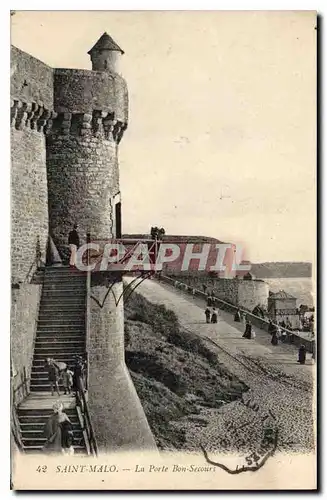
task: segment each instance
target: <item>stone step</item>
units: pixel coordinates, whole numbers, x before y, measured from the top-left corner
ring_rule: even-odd
[[[63,332],[68,333],[83,334],[85,331],[85,325],[84,323],[81,323],[77,324],[57,324],[59,325],[49,324],[41,325],[37,327],[37,335],[40,334],[47,333],[45,332],[56,334],[65,333]]]
[[[62,292],[64,291],[59,291],[55,292],[50,290],[42,294],[41,299],[41,303],[43,303],[52,300],[56,302],[61,302],[65,300],[67,300],[69,304],[73,303],[74,301],[78,302],[82,302],[85,298],[86,297],[86,293],[85,291],[76,293],[73,291],[69,291],[66,293]]]
[[[35,347],[38,348],[44,348],[48,347],[50,348],[59,347],[57,348],[69,346],[84,347],[85,345],[85,341],[86,340],[81,337],[76,337],[76,339],[72,339],[69,337],[67,337],[67,340],[60,338],[62,339],[48,337],[48,338],[37,337],[35,343]]]
[[[48,413],[45,414],[43,409],[37,409],[33,410],[33,415],[29,409],[29,413],[24,414],[19,413],[19,419],[20,425],[30,426],[38,425],[39,426],[43,426],[46,422],[48,418],[52,415],[53,411],[52,407],[53,407],[54,402],[58,399],[58,395],[56,400],[55,396],[52,398],[52,402],[51,409],[49,406]],[[74,412],[70,413],[68,409],[63,410],[67,415],[70,421],[75,425],[79,426],[80,424],[79,420],[77,415],[76,408],[74,408]],[[39,393],[32,395],[38,395]]]
[[[47,373],[43,373],[40,375],[31,374],[31,387],[34,386],[38,386],[42,385],[46,386],[48,391],[50,390],[50,386],[48,378]],[[60,380],[59,387],[63,388],[62,380]]]
[[[45,268],[45,274],[46,276],[51,275],[62,275],[77,276],[81,276],[85,277],[87,275],[86,271],[83,271],[78,269],[74,269],[68,266],[63,266],[61,267],[50,268],[50,267]]]
[[[33,415],[27,416],[21,415],[19,418],[20,423],[20,427],[22,431],[27,430],[43,430],[45,424],[48,417],[37,415]],[[73,429],[77,428],[76,429],[80,428],[80,424],[76,413],[75,411],[75,415],[69,415],[69,418],[73,426]]]
[[[75,342],[80,342],[85,341],[85,336],[84,332],[78,334],[68,331],[70,332],[64,333],[63,332],[57,333],[51,332],[49,333],[39,332],[36,338],[36,343],[38,342],[42,343],[43,342],[47,343],[48,342],[64,342],[68,341]]]
[[[69,346],[65,348],[61,348],[53,347],[54,348],[46,347],[42,347],[35,349],[34,355],[36,360],[39,356],[43,359],[48,357],[56,359],[58,359],[58,356],[65,356],[72,353],[75,354],[82,355],[86,347],[82,346],[77,347]]]
[[[38,371],[42,367],[43,367],[45,363],[45,359],[41,358],[33,359],[32,371],[33,370]],[[75,353],[73,358],[73,356],[68,356],[64,357],[57,361],[65,362],[64,363],[66,364],[70,367],[75,365],[76,358],[75,360]]]
[[[59,361],[64,358],[67,359],[74,359],[74,358],[78,353],[79,355],[81,354],[81,350],[78,350],[78,352],[75,352],[75,350],[71,351],[73,350],[66,350],[64,353],[58,352],[56,356],[53,355],[56,361]],[[36,361],[40,359],[42,360],[44,358],[45,354],[43,354],[43,351],[38,351],[38,352],[34,354],[34,360]],[[52,353],[53,354],[53,351],[49,351]]]
[[[24,446],[24,452],[27,454],[38,454],[36,455],[42,454],[44,453],[43,448],[42,446]],[[87,454],[85,446],[74,446],[76,445],[73,446],[75,454],[82,455],[80,456],[87,455]]]
[[[77,309],[82,310],[85,308],[86,300],[84,296],[82,299],[78,298],[60,298],[48,297],[45,299],[41,299],[40,304],[40,310],[45,310],[48,308],[57,308],[57,310],[70,310]]]
[[[49,382],[45,382],[47,383],[39,384],[39,385],[34,383],[30,385],[30,389],[32,393],[44,392],[47,391],[50,395],[51,397],[51,388]],[[62,383],[59,384],[59,389],[60,395],[64,395],[64,389]],[[54,391],[54,393],[53,397],[59,397],[56,393],[56,391]]]
[[[44,392],[43,394],[33,395],[29,395],[27,399],[19,405],[17,412],[19,418],[24,417],[31,419],[44,419],[41,421],[45,421],[53,412],[53,405],[58,399],[62,402],[64,407],[64,411],[69,418],[77,418],[76,405],[76,400],[74,396],[61,396],[60,398],[49,395],[49,392]]]
[[[45,379],[48,380],[48,374],[46,370],[41,370],[41,366],[34,368],[32,368],[31,375],[31,380],[34,378],[40,378],[40,377]]]
[[[45,424],[40,424],[38,428],[34,429],[27,428],[26,423],[24,427],[21,426],[21,428],[22,436],[23,440],[32,439],[45,439],[44,432]],[[74,437],[75,438],[83,439],[83,436],[81,427],[77,424],[74,425],[72,425],[73,429],[72,429]]]
[[[50,319],[61,320],[59,319],[66,320],[84,320],[85,318],[85,310],[81,308],[80,310],[67,310],[69,309],[62,311],[63,310],[43,311],[45,310],[40,311],[39,316],[39,321],[43,322],[42,321]]]
[[[74,326],[81,325],[81,326],[85,324],[85,318],[81,318],[81,317],[74,319],[73,317],[72,319],[67,317],[63,318],[57,318],[53,317],[51,318],[43,319],[38,319],[38,326],[41,327],[49,325],[50,326],[62,326],[66,325],[68,326],[72,325]]]
[[[51,279],[47,278],[47,279],[44,283],[42,290],[60,290],[65,289],[69,290],[73,289],[86,291],[86,280],[82,280],[78,281],[74,279],[73,280],[55,279]]]

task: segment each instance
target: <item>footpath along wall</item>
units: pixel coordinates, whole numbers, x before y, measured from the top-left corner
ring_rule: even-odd
[[[212,278],[205,274],[190,272],[184,272],[180,274],[169,274],[170,279],[180,281],[180,280],[190,286],[199,290],[203,290],[203,285],[206,285],[209,289],[214,291],[216,297],[233,305],[239,307],[252,311],[257,305],[266,310],[268,306],[269,286],[265,281],[253,279],[253,280],[234,279],[222,278]]]
[[[220,309],[233,314],[238,310],[249,318],[253,325],[267,332],[268,334],[269,321],[253,314],[246,310],[236,306],[226,301],[216,297],[216,301],[219,308]],[[313,351],[313,340],[303,338],[299,335],[290,330],[284,329],[288,336],[290,343],[296,346],[305,345],[307,352],[312,353]],[[161,274],[159,279],[160,281],[168,284],[173,287],[176,280]],[[193,287],[196,296],[203,299],[206,304],[207,295],[202,291],[198,289]],[[192,293],[192,288],[187,286],[188,290],[184,293]]]

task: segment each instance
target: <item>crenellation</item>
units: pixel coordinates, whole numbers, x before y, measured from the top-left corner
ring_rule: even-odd
[[[51,132],[57,136],[82,136],[89,138],[99,138],[118,143],[121,139],[128,125],[115,119],[113,113],[111,113],[99,110],[95,110],[92,114],[88,113],[70,113],[66,112],[62,113],[57,113],[56,117],[52,117],[52,124]]]
[[[11,101],[11,126],[18,130],[22,130],[26,128],[40,132],[44,132],[50,128],[52,119],[56,116],[56,113],[45,108],[38,103],[34,102],[26,102],[15,99]]]

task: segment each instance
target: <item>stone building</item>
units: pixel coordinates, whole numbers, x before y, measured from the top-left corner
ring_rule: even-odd
[[[280,292],[274,293],[270,292],[268,299],[268,312],[274,322],[279,323],[284,321],[287,325],[290,322],[292,329],[298,329],[300,326],[300,318],[297,310],[296,303],[297,299],[283,290],[278,291]]]
[[[61,275],[69,287],[69,276],[63,270],[56,281],[32,281],[38,265],[46,262],[49,237],[63,260],[68,254],[67,236],[74,223],[78,223],[81,240],[85,241],[87,232],[94,239],[121,237],[121,199],[119,181],[119,145],[128,123],[128,92],[125,80],[116,70],[119,59],[124,52],[105,32],[88,53],[92,64],[92,70],[53,68],[15,47],[11,48],[11,120],[12,172],[11,176],[12,210],[12,229],[11,233],[12,277],[11,351],[13,367],[12,389],[16,392],[21,382],[20,374],[24,371],[29,391],[33,383],[33,352],[42,352],[43,347],[34,347],[38,325],[46,323],[50,308],[42,309],[53,293],[58,293],[58,302],[65,289],[59,289]],[[110,449],[155,448],[154,440],[124,360],[124,326],[123,299],[117,305],[115,298],[121,295],[123,288],[122,279],[104,274],[92,275],[88,316],[88,336],[85,342],[88,360],[88,406],[100,452]],[[60,312],[51,316],[59,329]],[[44,346],[44,340],[37,339],[37,346]],[[46,289],[48,295],[40,300]],[[112,293],[106,293],[112,284]]]

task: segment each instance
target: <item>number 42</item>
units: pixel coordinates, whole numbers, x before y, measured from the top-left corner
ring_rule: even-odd
[[[38,466],[36,470],[38,472],[43,472],[43,473],[47,472],[47,466],[45,465],[41,466]]]

